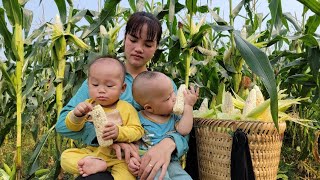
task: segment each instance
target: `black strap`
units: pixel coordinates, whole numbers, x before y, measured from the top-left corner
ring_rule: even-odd
[[[232,147],[231,156],[231,180],[255,180],[255,178],[253,168],[248,141],[246,134],[240,129],[237,129],[234,134],[233,137]]]

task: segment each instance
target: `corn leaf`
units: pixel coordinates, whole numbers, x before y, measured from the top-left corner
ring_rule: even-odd
[[[66,23],[67,16],[67,12],[65,0],[54,0],[56,4],[59,11],[60,16],[62,23]]]
[[[232,17],[236,17],[238,15],[242,8],[245,2],[245,0],[242,0],[232,11]]]
[[[312,11],[319,16],[320,16],[320,2],[319,2],[316,0],[298,0],[299,2],[306,6]]]
[[[111,17],[115,16],[116,8],[118,3],[120,3],[120,0],[106,0],[105,3],[105,5],[101,12],[99,17],[97,21],[89,26],[90,27],[86,29],[81,36],[81,39],[83,39],[90,35],[93,31],[100,27],[101,23],[102,24]]]
[[[188,14],[192,15],[196,13],[197,11],[197,0],[186,0],[186,6],[188,10]]]
[[[279,32],[282,25],[281,18],[282,18],[282,14],[281,1],[277,0],[271,0],[271,1],[269,0],[269,7],[272,19],[271,17],[271,28],[274,27],[275,27],[276,31]]]
[[[320,21],[320,17],[317,15],[313,15],[315,16],[311,16],[309,17],[305,26],[306,26],[306,32],[304,33],[308,34],[312,34],[315,33],[318,27],[319,27]]]
[[[23,27],[25,31],[25,36],[26,38],[29,33],[29,29],[30,30],[33,18],[33,12],[27,9],[23,8],[22,7],[23,13]]]
[[[228,23],[215,12],[213,10],[209,10],[211,15],[215,21],[216,21],[218,25],[227,25]]]
[[[318,81],[319,77],[320,61],[320,52],[319,47],[314,47],[316,48],[309,48],[308,51],[308,58],[307,58],[310,65],[310,66],[312,73],[314,79],[316,83],[320,82]],[[318,86],[320,85],[318,84],[317,84]]]
[[[9,74],[8,75],[7,69],[4,63],[2,62],[0,62],[0,69],[2,73],[2,75],[7,83],[8,83],[9,87],[9,89],[11,93],[8,93],[13,97],[11,98],[15,98],[16,94],[15,87],[14,89],[15,85],[12,79]]]
[[[289,12],[285,13],[283,13],[283,15],[288,21],[292,23],[292,24],[298,32],[301,32],[301,28],[295,17]]]
[[[69,21],[71,24],[76,24],[78,22],[87,14],[88,10],[86,9],[84,10],[80,10],[82,11],[76,12],[78,13],[74,15]]]
[[[0,176],[2,180],[9,180],[10,178],[10,177],[4,170],[0,168]]]
[[[235,34],[235,40],[237,49],[239,50],[242,56],[252,71],[260,77],[269,94],[271,101],[271,112],[273,120],[277,129],[278,129],[278,99],[276,82],[274,73],[273,72],[271,65],[266,54],[259,49],[255,47],[255,46],[241,38],[240,33],[238,32],[236,33]]]
[[[42,136],[39,142],[38,141],[35,149],[32,155],[29,160],[28,174],[30,175],[34,173],[35,173],[38,168],[38,159],[40,155],[42,149],[43,149],[46,142],[52,132],[54,131],[55,127],[56,126],[54,126],[50,128],[47,133]]]
[[[21,7],[17,0],[9,0],[11,1],[6,0],[2,0],[3,6],[6,11],[7,16],[9,21],[11,24],[11,25],[18,24],[22,25],[22,16]]]
[[[8,27],[6,21],[5,22],[4,9],[2,8],[0,8],[0,33],[1,35],[4,39],[4,45],[6,46],[10,46],[11,44],[12,35],[7,28]]]
[[[16,123],[15,119],[12,119],[11,122],[7,123],[4,128],[0,129],[0,146],[1,146],[6,136],[11,130],[11,129],[15,127],[15,123]],[[8,118],[9,120],[11,119],[9,118]]]

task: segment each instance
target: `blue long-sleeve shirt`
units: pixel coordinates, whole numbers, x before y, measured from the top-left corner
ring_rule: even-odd
[[[91,122],[86,122],[84,126],[80,131],[74,132],[70,130],[66,127],[65,120],[68,113],[76,107],[79,103],[84,101],[89,98],[88,84],[87,80],[85,80],[74,96],[71,99],[65,107],[61,110],[59,118],[56,124],[56,131],[62,135],[69,138],[83,142],[85,144],[92,146],[98,146],[96,139],[96,135],[94,126]],[[120,99],[128,102],[134,106],[138,110],[142,109],[140,105],[133,99],[132,92],[132,88],[133,78],[130,74],[126,73],[125,79],[125,83],[127,84],[125,92],[121,94]],[[188,151],[188,141],[186,137],[184,137],[178,133],[171,133],[169,137],[173,139],[176,145],[176,157],[180,157]],[[173,83],[175,92],[177,91],[177,86]]]

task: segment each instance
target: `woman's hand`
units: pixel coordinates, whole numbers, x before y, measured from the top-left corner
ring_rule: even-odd
[[[174,150],[175,150],[176,146],[173,140],[169,138],[165,138],[159,143],[148,150],[144,155],[141,160],[141,163],[139,172],[138,176],[139,176],[141,180],[145,180],[145,179],[149,180],[153,180],[160,168],[162,168],[161,173],[159,177],[160,180],[162,180],[165,175],[166,171],[171,159],[171,155]]]

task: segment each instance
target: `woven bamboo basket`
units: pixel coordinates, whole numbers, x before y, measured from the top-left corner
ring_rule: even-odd
[[[195,130],[199,171],[199,178],[202,180],[226,180],[231,179],[230,169],[232,142],[232,133],[237,129],[242,129],[247,135],[254,172],[257,180],[263,179],[264,180],[274,180],[276,179],[280,157],[283,136],[287,124],[284,122],[279,123],[279,133],[272,122],[246,121],[218,120],[194,118]]]

